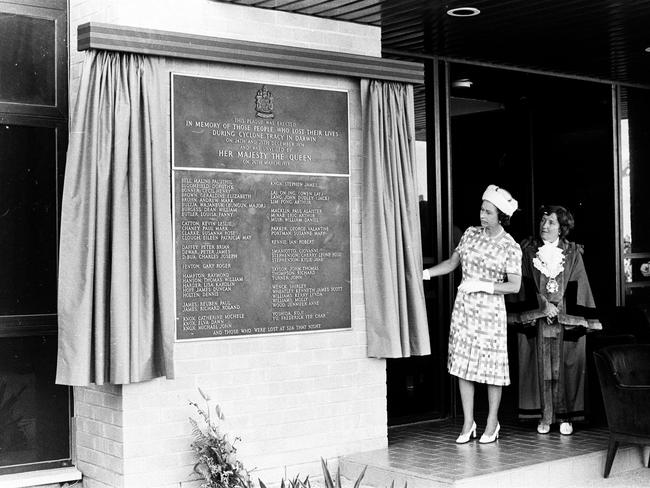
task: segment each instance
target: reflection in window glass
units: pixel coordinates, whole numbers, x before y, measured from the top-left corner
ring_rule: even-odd
[[[629,141],[629,128],[628,119],[623,119],[620,121],[621,147],[621,151],[622,199],[623,234],[624,243],[623,253],[627,254],[631,253],[632,243],[631,210],[630,183],[630,164]],[[624,258],[624,272],[626,282],[632,282],[632,267],[630,258]]]
[[[12,125],[0,125],[0,271],[0,315],[26,315],[56,313],[56,259],[57,231],[56,152],[55,129]]]
[[[650,181],[650,166],[648,162],[650,155],[650,90],[624,87],[621,90],[622,106],[622,120],[627,120],[627,126],[626,131],[628,152],[625,170],[627,178],[629,191],[625,197],[625,206],[629,208],[629,252],[636,254],[641,253],[650,253],[650,228],[647,224],[650,213],[650,192],[648,192],[648,181]]]
[[[420,141],[415,141],[415,148],[416,172],[416,182],[417,188],[416,188],[420,201],[428,201],[427,172],[427,146],[426,142]]]
[[[621,135],[621,189],[623,240],[624,244],[625,304],[640,310],[650,319],[650,227],[647,222],[650,218],[650,193],[647,188],[650,177],[650,167],[648,163],[650,156],[650,90],[622,86],[620,91]]]
[[[55,22],[51,20],[0,12],[0,38],[2,46],[0,50],[0,100],[8,102],[47,105],[55,105]]]
[[[54,384],[57,343],[56,336],[29,336],[31,337],[0,338],[0,474],[3,468],[40,462],[64,460],[69,458],[69,440],[68,427],[70,415],[68,404],[69,388]]]

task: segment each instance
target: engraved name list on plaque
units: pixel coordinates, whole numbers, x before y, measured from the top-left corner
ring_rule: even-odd
[[[172,129],[176,302],[176,337],[181,340],[340,329],[351,328],[350,272],[348,99],[345,91],[324,90],[172,74]]]

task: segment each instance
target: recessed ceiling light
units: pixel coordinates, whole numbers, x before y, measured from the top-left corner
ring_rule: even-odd
[[[645,49],[645,53],[646,52],[650,53],[650,47],[646,47]]]
[[[460,7],[458,8],[449,9],[446,13],[451,16],[458,17],[468,17],[475,16],[480,14],[480,10],[476,8],[472,7]]]

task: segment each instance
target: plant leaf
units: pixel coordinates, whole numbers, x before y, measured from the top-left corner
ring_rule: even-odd
[[[303,486],[301,481],[299,478],[299,474],[296,474],[296,475],[290,484],[291,488],[302,488],[302,486]]]
[[[354,487],[355,488],[359,488],[359,487],[367,469],[367,465],[365,465],[362,471],[355,482]]]
[[[340,464],[337,468],[337,472],[336,477],[337,488],[342,488],[341,479],[340,468]]]
[[[258,478],[258,483],[259,481],[260,488],[267,488],[266,486],[261,479]]]
[[[209,470],[208,468],[204,463],[200,462],[199,462],[194,465],[194,472],[198,474],[204,478],[207,482],[210,478]]]
[[[204,392],[200,387],[197,387],[198,390],[201,395],[205,401],[210,401],[210,399],[209,395]]]
[[[325,485],[326,488],[335,488],[335,486],[332,480],[326,461],[322,458],[321,457],[321,461],[324,479]]]

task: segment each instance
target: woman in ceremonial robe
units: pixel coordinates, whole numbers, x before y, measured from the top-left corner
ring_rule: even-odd
[[[573,421],[584,420],[585,376],[586,362],[585,335],[588,330],[602,328],[595,318],[595,304],[584,265],[582,246],[567,240],[568,233],[574,226],[574,218],[568,210],[560,206],[544,206],[541,210],[538,238],[530,238],[522,241],[522,285],[519,295],[519,311],[513,320],[520,325],[518,337],[519,375],[519,418],[539,418],[537,430],[540,434],[549,433],[552,424],[559,424],[560,432],[565,435],[573,434]]]

